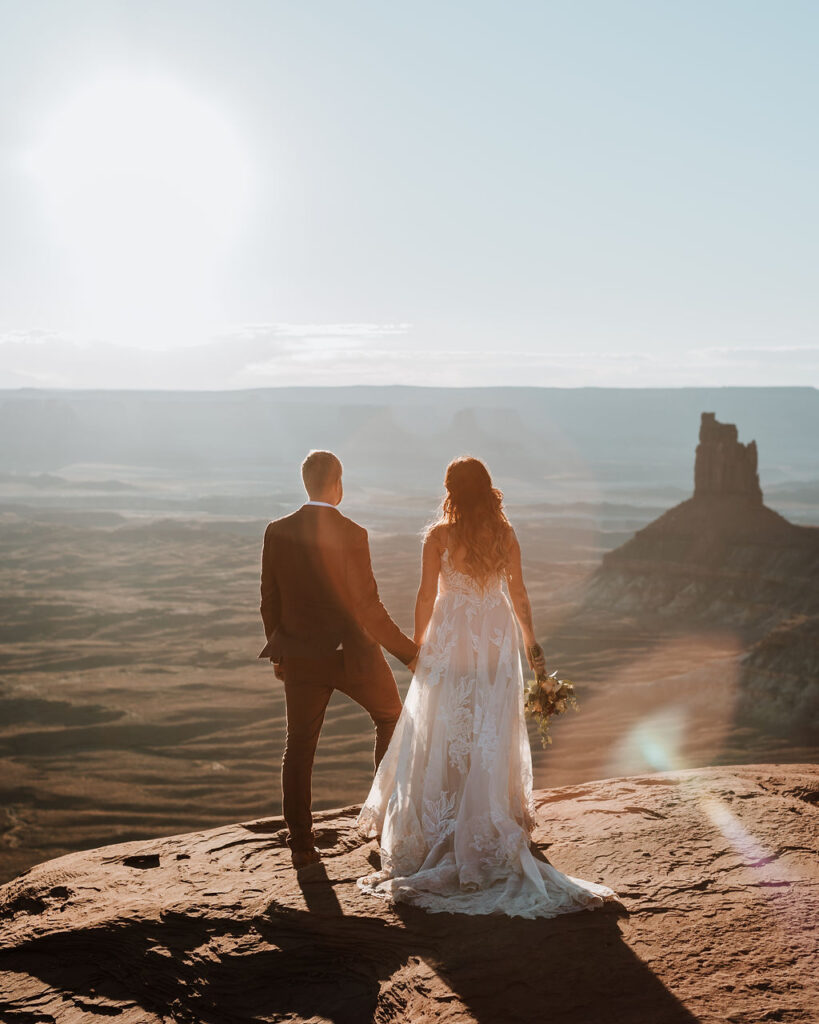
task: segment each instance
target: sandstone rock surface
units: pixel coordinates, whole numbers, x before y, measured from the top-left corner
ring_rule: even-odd
[[[0,1020],[12,1022],[88,1022],[108,1018],[131,1024],[168,1022],[329,1021],[339,1024],[394,1021],[505,1022],[710,1022],[815,1021],[819,999],[819,767],[810,764],[704,768],[604,780],[537,792],[537,847],[564,872],[610,884],[623,904],[542,921],[436,915],[388,905],[361,894],[354,883],[377,859],[377,846],[356,834],[352,807],[317,815],[323,864],[297,876],[290,866],[282,820],[276,818],[77,853],[39,865],[0,889]]]

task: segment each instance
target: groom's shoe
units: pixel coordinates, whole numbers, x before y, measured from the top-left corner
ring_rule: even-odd
[[[320,863],[321,859],[319,851],[314,847],[300,849],[291,849],[291,855],[292,865],[297,871],[314,864]]]
[[[539,848],[534,841],[530,841],[529,850],[533,857],[538,860],[551,866],[553,866],[544,853]]]

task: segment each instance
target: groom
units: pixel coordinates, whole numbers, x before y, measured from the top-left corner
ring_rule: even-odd
[[[302,463],[302,477],[309,500],[296,512],[270,523],[265,531],[261,575],[261,613],[268,642],[258,657],[272,660],[276,676],[284,682],[287,722],[286,742],[282,765],[283,814],[289,830],[288,843],[295,868],[319,861],[312,830],[311,779],[314,756],[327,705],[335,688],[350,696],[370,714],[376,729],[374,756],[376,768],[385,752],[402,708],[394,677],[381,650],[382,646],[412,669],[418,652],[417,645],[398,628],[381,603],[372,570],[367,532],[337,510],[343,494],[341,461],[329,451],[311,451]]]

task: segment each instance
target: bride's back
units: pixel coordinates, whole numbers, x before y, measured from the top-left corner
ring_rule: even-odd
[[[467,579],[471,584],[479,589],[494,588],[500,585],[507,567],[506,559],[500,560],[492,567],[486,567],[483,572],[477,573],[474,564],[470,558],[470,548],[459,534],[456,528],[449,524],[438,524],[433,530],[437,540],[441,557],[441,574],[446,581],[454,573]],[[493,538],[487,534],[486,541],[492,543]],[[511,534],[511,528],[507,527],[506,535]],[[504,546],[508,541],[508,536],[504,537]]]

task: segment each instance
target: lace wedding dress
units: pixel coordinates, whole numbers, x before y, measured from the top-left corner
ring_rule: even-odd
[[[482,591],[472,578],[455,569],[444,550],[434,611],[400,718],[356,823],[365,836],[381,835],[381,871],[358,880],[359,888],[377,897],[412,904],[432,912],[547,917],[601,906],[618,895],[606,886],[567,875],[533,856],[528,846],[534,822],[531,754],[523,710],[523,680],[516,621],[499,579]]]

